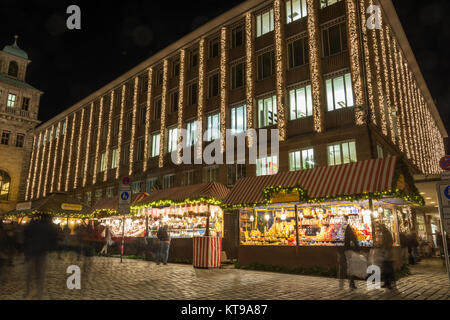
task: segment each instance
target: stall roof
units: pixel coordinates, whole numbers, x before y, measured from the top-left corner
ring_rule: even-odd
[[[293,172],[283,172],[276,175],[255,177],[251,177],[240,179],[222,203],[226,206],[237,206],[247,204],[253,204],[264,203],[264,189],[268,187],[276,187],[280,186],[284,188],[299,187],[306,192],[308,199],[330,198],[342,196],[347,196],[369,193],[377,193],[393,190],[394,177],[395,171],[399,161],[398,157],[387,157],[389,158],[367,160],[359,162],[336,166],[320,167],[312,169]]]
[[[118,209],[119,201],[119,197],[118,195],[110,198],[103,198],[96,202],[94,206],[92,208],[92,212],[101,211],[106,211],[108,210],[113,211],[117,211]],[[143,200],[144,199],[149,196],[149,194],[144,192],[140,192],[142,193],[138,193],[132,194],[132,200],[131,205],[132,205]]]
[[[150,196],[135,204],[138,206],[142,206],[154,204],[155,202],[167,200],[176,203],[181,203],[188,200],[194,200],[202,198],[217,200],[221,201],[227,196],[230,191],[227,187],[222,184],[216,182],[212,182],[208,183],[179,187],[168,189],[155,190],[148,195]]]
[[[40,199],[31,201],[31,206],[24,210],[14,210],[6,213],[5,216],[24,216],[31,215],[36,213],[47,214],[60,217],[82,217],[90,214],[91,208],[87,206],[81,202],[79,200],[64,193],[53,193],[45,198]]]

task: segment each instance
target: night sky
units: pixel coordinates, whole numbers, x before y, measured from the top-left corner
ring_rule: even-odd
[[[27,52],[32,62],[29,68],[27,82],[45,92],[41,100],[39,120],[46,121],[129,70],[160,50],[217,16],[244,1],[233,0],[158,1],[152,0],[103,1],[26,0],[0,0],[0,44],[1,48],[12,43],[14,34],[20,35],[18,45]],[[450,20],[447,16],[450,11],[450,0],[413,1],[409,0],[394,0],[394,4],[427,83],[434,98],[449,132],[450,132],[450,87],[448,79],[450,72]],[[66,25],[66,8],[73,3],[79,5],[82,13],[82,30],[67,30]]]

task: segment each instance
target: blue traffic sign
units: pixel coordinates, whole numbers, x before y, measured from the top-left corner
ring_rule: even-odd
[[[446,198],[450,200],[450,186],[447,186],[444,191],[444,196],[445,194]]]
[[[123,201],[127,201],[129,199],[130,195],[128,192],[124,192],[121,194],[121,198]]]

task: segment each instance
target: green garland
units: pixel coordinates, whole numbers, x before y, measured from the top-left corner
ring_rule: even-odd
[[[222,202],[213,198],[209,198],[199,197],[201,198],[189,199],[190,198],[183,200],[185,201],[175,201],[168,199],[164,199],[151,202],[147,203],[141,205],[131,206],[131,209],[135,210],[140,209],[144,209],[152,207],[155,208],[161,208],[171,206],[179,206],[197,204],[208,204],[221,206]]]
[[[64,218],[85,219],[95,219],[96,217],[94,213],[88,214],[80,214],[72,213],[70,214],[54,212],[45,212],[34,210],[36,211],[28,212],[22,212],[13,214],[5,215],[6,220],[7,219],[16,218],[33,217],[38,216],[43,214],[52,216],[54,218]]]

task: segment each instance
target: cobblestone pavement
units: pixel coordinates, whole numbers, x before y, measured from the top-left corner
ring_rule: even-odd
[[[350,292],[346,281],[344,288],[340,289],[339,280],[319,277],[271,273],[228,268],[212,270],[200,270],[188,265],[170,264],[166,266],[139,260],[125,260],[120,264],[120,259],[97,257],[78,262],[75,256],[67,256],[60,260],[52,255],[49,260],[46,281],[46,290],[43,299],[59,300],[64,299],[91,300],[118,299],[157,300],[272,300],[437,300],[450,300],[450,285],[441,261],[424,261],[418,266],[412,267],[412,275],[401,279],[397,283],[397,289],[393,291],[383,289],[368,291],[364,281],[357,282],[358,290]],[[24,299],[25,279],[23,259],[16,259],[14,267],[7,268],[6,281],[0,289],[0,300]],[[79,265],[82,269],[82,290],[68,290],[66,283],[68,276],[66,270],[69,265]]]

